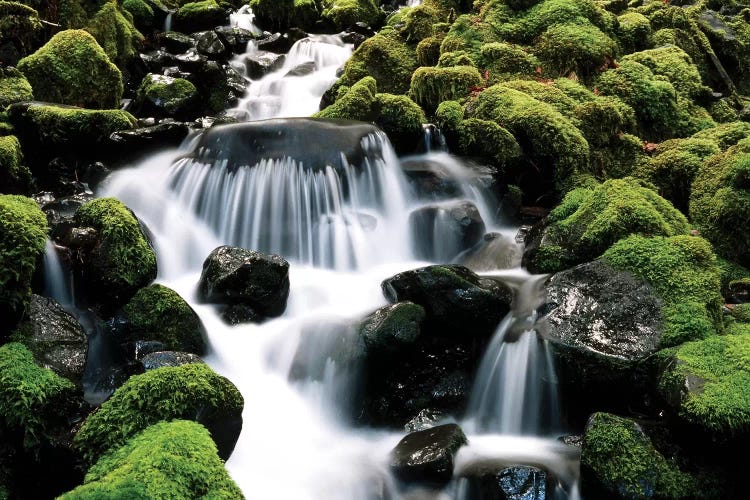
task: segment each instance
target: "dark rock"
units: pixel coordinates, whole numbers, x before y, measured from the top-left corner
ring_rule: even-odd
[[[483,236],[482,240],[473,247],[460,255],[457,259],[458,263],[476,272],[515,268],[521,265],[522,250],[520,246],[513,240],[499,233],[488,233]]]
[[[443,416],[440,412],[435,411],[431,409],[423,409],[404,426],[404,430],[411,433],[412,432],[420,431],[432,428],[436,426],[437,422],[439,422]]]
[[[141,360],[145,371],[153,370],[164,367],[172,367],[196,363],[203,363],[203,360],[198,356],[192,353],[188,353],[175,351],[163,351],[161,352],[156,352],[145,355]]]
[[[411,213],[409,221],[412,232],[412,243],[416,250],[417,259],[442,262],[450,262],[460,253],[470,248],[479,242],[485,230],[485,225],[477,208],[472,202],[461,201],[443,205],[437,205],[421,208]]]
[[[236,69],[229,65],[227,65],[223,68],[226,76],[226,84],[232,94],[238,98],[243,97],[247,87],[245,79]]]
[[[176,78],[190,79],[192,77],[192,73],[182,71],[176,66],[164,68],[162,74],[167,77]]]
[[[400,302],[389,306],[385,306],[377,310],[364,319],[360,327],[360,333],[368,352],[379,352],[398,351],[405,345],[413,344],[416,340],[420,333],[420,326],[425,316],[425,312],[422,307],[410,302]]]
[[[254,323],[261,322],[264,318],[260,315],[251,307],[245,304],[234,304],[226,307],[221,314],[223,320],[227,323],[233,325],[254,322]]]
[[[397,478],[408,483],[423,483],[441,485],[447,484],[451,480],[453,472],[453,462],[455,455],[461,446],[467,444],[467,439],[460,427],[455,424],[447,424],[429,429],[412,433],[403,438],[391,452],[391,468]]]
[[[286,54],[296,42],[308,36],[303,32],[291,28],[289,31],[283,34],[278,33],[271,34],[258,40],[257,44],[257,48],[261,50],[274,52],[278,54]]]
[[[99,238],[98,232],[93,227],[72,227],[64,241],[65,245],[72,248],[81,249],[90,248],[95,245]]]
[[[175,13],[173,19],[173,26],[176,31],[187,33],[191,33],[213,29],[219,26],[224,26],[229,24],[229,12],[220,6],[205,6],[196,8],[194,2],[189,2],[182,5]]]
[[[247,76],[252,79],[256,80],[261,78],[267,74],[277,70],[283,66],[286,56],[266,51],[259,51],[245,57],[244,61],[247,71]]]
[[[139,54],[140,58],[147,67],[149,72],[161,74],[164,67],[176,65],[176,60],[175,56],[163,50],[158,50],[151,52],[143,53]]]
[[[426,314],[426,326],[434,333],[446,336],[491,335],[500,321],[509,311],[513,293],[508,287],[493,280],[481,278],[463,266],[451,265],[438,265],[421,268],[400,273],[383,281],[381,287],[386,298],[392,302],[411,301],[424,307]]]
[[[291,70],[286,73],[284,77],[303,76],[313,73],[317,68],[317,64],[313,61],[309,61],[298,65]]]
[[[174,62],[180,70],[189,73],[193,73],[202,70],[209,59],[192,49],[175,57]]]
[[[141,114],[160,117],[166,117],[184,120],[194,117],[199,106],[199,96],[197,90],[187,82],[178,78],[157,74],[149,74],[144,79],[137,94],[135,106]]]
[[[143,151],[179,146],[189,133],[189,128],[186,123],[178,122],[169,122],[130,130],[115,132],[110,137],[110,141],[124,152]]]
[[[80,385],[84,371],[88,349],[87,338],[83,328],[73,316],[62,308],[55,300],[37,295],[32,295],[27,318],[20,326],[17,333],[19,340],[33,353],[37,363],[44,367],[52,369],[56,373]]]
[[[195,33],[197,44],[197,51],[211,60],[215,60],[220,59],[229,55],[229,50],[217,33],[214,31],[202,31],[204,32]]]
[[[264,316],[272,317],[281,315],[285,309],[289,291],[289,263],[277,254],[266,255],[258,252],[230,246],[221,246],[214,250],[204,262],[198,290],[199,297],[206,302],[225,304],[245,304]]]
[[[345,33],[341,36],[341,40],[345,43],[349,44],[353,44],[355,49],[368,38],[366,36],[359,33],[354,32],[350,31]]]
[[[222,40],[234,53],[241,54],[245,52],[250,41],[255,39],[255,36],[248,30],[239,27],[224,26],[218,27],[214,30]]]
[[[554,482],[546,471],[535,467],[519,465],[505,468],[499,471],[484,471],[480,474],[466,477],[466,498],[481,500],[542,500],[554,497]]]
[[[136,360],[141,360],[150,354],[167,351],[167,347],[162,342],[151,340],[144,341],[140,340],[132,343],[132,358]]]
[[[161,42],[165,49],[171,53],[176,54],[182,53],[196,46],[196,40],[189,36],[182,33],[172,31],[168,31],[162,35]]]

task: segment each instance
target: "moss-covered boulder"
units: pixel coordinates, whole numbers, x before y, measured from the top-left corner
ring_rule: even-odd
[[[148,34],[153,30],[158,27],[158,19],[154,11],[152,4],[145,0],[123,0],[122,4],[122,8],[132,16],[134,25],[140,32]]]
[[[530,235],[525,256],[525,265],[534,272],[552,272],[596,258],[617,241],[632,234],[671,236],[689,233],[690,227],[686,218],[669,203],[652,190],[641,185],[637,180],[628,178],[609,180],[593,188],[578,188],[568,193],[560,205],[549,214],[545,227],[536,228]]]
[[[91,19],[85,29],[94,37],[112,62],[122,68],[136,55],[144,40],[143,35],[133,26],[133,16],[117,0],[108,0]]]
[[[175,30],[185,33],[191,33],[199,31],[211,30],[218,26],[223,26],[228,23],[229,13],[214,0],[201,0],[203,1],[191,2],[182,4],[174,15],[173,20]]]
[[[594,413],[589,420],[583,437],[581,461],[581,494],[593,498],[682,498],[694,496],[699,485],[693,477],[681,471],[676,463],[659,453],[641,427],[632,420],[605,413]]]
[[[613,62],[618,50],[616,42],[595,26],[588,24],[554,24],[538,37],[534,45],[534,51],[546,68],[556,75],[567,75],[572,72],[584,77],[596,74]]]
[[[37,36],[43,28],[37,9],[41,6],[33,2],[19,2],[2,0],[0,4],[0,40],[6,47],[3,55],[4,63],[11,65],[16,64],[18,55],[26,55],[34,43]]]
[[[314,115],[315,118],[336,119],[347,119],[365,121],[370,121],[374,119],[374,112],[373,107],[375,103],[375,96],[377,92],[377,83],[373,77],[364,77],[349,88],[343,86],[338,88],[338,97],[334,103]]]
[[[196,117],[200,110],[198,90],[189,80],[154,74],[148,74],[143,80],[137,91],[135,103],[139,114],[144,116],[169,117],[186,120]]]
[[[124,304],[141,288],[149,284],[156,276],[156,257],[135,216],[124,204],[112,197],[94,200],[80,207],[75,213],[74,222],[79,227],[90,227],[96,230],[97,237],[94,246],[80,249],[80,270],[89,295],[93,302],[103,305],[107,308]]]
[[[0,232],[3,236],[0,241],[0,315],[4,318],[0,327],[0,334],[9,331],[21,317],[31,297],[31,279],[45,248],[47,225],[46,217],[33,200],[19,195],[0,195]]]
[[[690,57],[684,50],[675,46],[665,46],[657,48],[634,53],[623,57],[621,61],[633,61],[648,67],[654,74],[667,78],[677,91],[692,99],[696,99],[709,97],[712,90],[703,84],[700,73]]]
[[[469,96],[473,89],[477,89],[482,86],[484,82],[478,70],[472,66],[453,66],[449,67],[420,67],[413,73],[409,93],[414,101],[429,111],[434,111],[442,101],[455,100]]]
[[[380,10],[378,2],[371,0],[332,0],[329,7],[323,10],[322,17],[333,25],[337,30],[343,30],[353,26],[358,22],[363,22],[371,26],[376,27],[382,22],[382,14]]]
[[[711,157],[703,164],[692,185],[690,204],[690,216],[702,234],[713,243],[721,255],[746,266],[750,266],[750,232],[747,221],[750,216],[750,139],[744,139],[724,152]]]
[[[122,76],[120,72],[91,34],[82,30],[66,30],[56,34],[41,48],[31,55],[19,61],[18,68],[26,77],[31,85],[36,99],[57,103],[96,108],[118,108],[123,91]]]
[[[111,396],[99,409],[88,417],[75,437],[75,442],[87,462],[92,463],[106,453],[117,449],[138,433],[157,422],[178,419],[192,420],[202,424],[208,429],[218,449],[219,455],[224,459],[229,457],[241,430],[244,401],[239,391],[229,380],[217,374],[206,365],[198,363],[157,369],[132,377]]]
[[[133,340],[154,340],[164,344],[165,350],[189,352],[201,355],[206,352],[206,333],[200,319],[192,308],[174,290],[159,284],[154,284],[139,290],[124,308],[129,324],[129,338]]]
[[[204,427],[197,423],[183,420],[176,420],[169,422],[156,423],[131,438],[126,444],[102,457],[88,471],[83,485],[61,496],[65,500],[100,498],[159,498],[163,497],[192,498],[243,499],[243,495],[225,469],[210,435]]]
[[[537,70],[540,66],[540,62],[536,57],[529,49],[518,45],[501,42],[493,42],[482,45],[480,49],[479,67],[486,69],[489,73],[489,82],[493,84],[498,82],[520,77],[529,77],[537,75]]]
[[[33,99],[33,91],[31,86],[28,81],[20,71],[15,68],[10,67],[6,68],[0,68],[0,110],[4,109],[15,102],[28,101]]]
[[[375,311],[364,319],[359,327],[359,333],[363,340],[365,347],[370,353],[375,352],[385,353],[396,352],[405,345],[412,344],[419,337],[425,314],[424,308],[411,302],[405,301],[382,307]]]
[[[261,28],[272,31],[284,31],[291,27],[295,27],[303,29],[312,29],[315,24],[321,17],[323,3],[312,0],[250,0],[249,4],[255,16],[255,21]]]
[[[492,121],[471,118],[459,122],[455,129],[458,141],[459,152],[464,155],[480,158],[485,162],[504,168],[513,165],[521,158],[521,148],[513,135],[506,129]]]
[[[624,52],[629,53],[649,48],[653,44],[652,35],[652,29],[650,21],[646,16],[640,13],[632,11],[628,11],[618,17],[617,38]]]
[[[23,162],[24,157],[21,148],[21,144],[15,136],[5,136],[0,138],[0,193],[13,194],[30,194],[33,184],[31,173]]]

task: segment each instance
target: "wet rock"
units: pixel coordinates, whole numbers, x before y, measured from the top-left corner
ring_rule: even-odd
[[[197,90],[193,84],[182,78],[175,78],[163,75],[150,74],[145,77],[138,90],[135,105],[141,114],[160,117],[169,117],[179,119],[188,119],[195,114],[199,106],[199,98]]]
[[[430,206],[419,209],[411,213],[409,220],[412,232],[412,241],[418,259],[442,262],[449,262],[461,252],[470,248],[479,242],[485,230],[485,225],[477,208],[472,202],[461,201],[448,204]]]
[[[214,30],[222,40],[226,46],[230,48],[234,53],[241,54],[245,52],[250,41],[255,39],[255,36],[248,30],[242,28],[229,26],[221,26],[223,27],[218,27]]]
[[[244,60],[247,71],[247,76],[252,79],[256,80],[261,78],[267,74],[277,70],[283,66],[286,56],[266,51],[259,51],[250,55],[246,56]]]
[[[72,227],[64,242],[66,246],[78,249],[85,249],[93,247],[98,240],[99,236],[95,228],[89,227]]]
[[[499,471],[491,471],[472,476],[466,477],[466,498],[481,500],[543,500],[554,496],[554,483],[546,471],[535,467],[519,465],[505,468]]]
[[[192,49],[175,57],[174,62],[180,70],[189,73],[197,72],[202,70],[208,60],[206,56],[199,54],[196,50]]]
[[[467,439],[460,427],[455,424],[447,424],[429,429],[412,433],[403,438],[391,452],[391,468],[396,477],[407,483],[424,483],[440,485],[446,484],[451,480],[453,472],[453,462],[455,455],[461,446],[467,444]]]
[[[289,263],[278,255],[269,255],[236,247],[222,246],[213,250],[203,264],[203,269],[199,282],[198,294],[202,301],[223,304],[244,304],[266,317],[273,317],[281,315],[286,307],[289,290]]]
[[[52,369],[55,373],[80,385],[84,371],[88,349],[87,338],[83,328],[73,316],[62,308],[55,300],[37,295],[32,295],[27,318],[19,327],[16,334],[17,340],[23,343],[32,353],[37,363],[44,367]]]
[[[228,25],[229,17],[229,12],[215,3],[201,2],[189,2],[181,5],[181,6],[174,15],[173,20],[174,30],[186,33],[192,33],[200,31],[214,29],[215,27]]]
[[[368,352],[379,352],[398,351],[405,345],[413,344],[420,333],[420,326],[425,316],[425,312],[422,307],[410,302],[401,302],[380,308],[364,319],[360,327],[360,333]]]
[[[514,240],[499,233],[488,233],[483,236],[481,241],[465,252],[460,255],[457,259],[458,263],[470,269],[475,272],[488,271],[502,269],[511,269],[521,265],[522,249]]]
[[[313,73],[317,68],[317,64],[313,61],[309,61],[298,65],[291,70],[286,73],[284,77],[303,76]]]
[[[435,427],[443,416],[442,413],[429,409],[422,410],[404,426],[404,430],[411,433],[412,432],[421,431]]]
[[[426,327],[434,334],[450,337],[471,335],[488,336],[492,334],[502,318],[509,312],[513,293],[507,286],[490,279],[482,278],[463,266],[451,265],[438,265],[421,268],[400,273],[383,281],[381,287],[386,298],[391,302],[410,301],[423,306],[426,312]]]
[[[175,351],[163,351],[161,352],[156,352],[145,355],[141,360],[145,371],[153,370],[164,367],[173,367],[188,364],[203,363],[203,360],[198,356],[192,353],[188,353]]]
[[[175,65],[177,60],[176,60],[175,56],[170,53],[163,50],[153,51],[139,54],[140,58],[151,73],[162,73],[163,68]]]
[[[229,50],[217,33],[214,31],[202,31],[194,34],[197,43],[196,47],[198,52],[211,60],[221,59],[229,54]]]
[[[258,314],[253,308],[243,304],[235,304],[227,306],[222,312],[221,316],[224,321],[229,324],[234,325],[253,322],[254,323],[260,322],[264,319],[263,316]]]
[[[196,46],[196,41],[191,37],[182,33],[172,31],[168,31],[162,35],[161,42],[166,50],[173,54],[180,54]]]
[[[135,151],[139,152],[177,146],[188,136],[189,128],[186,123],[178,122],[168,122],[130,130],[115,132],[110,137],[111,142],[125,153]]]

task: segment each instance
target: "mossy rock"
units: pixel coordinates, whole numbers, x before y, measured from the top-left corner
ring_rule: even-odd
[[[303,29],[309,29],[313,28],[316,22],[320,20],[322,12],[322,4],[311,0],[284,0],[280,2],[276,0],[251,0],[249,4],[255,16],[256,22],[260,27],[272,31],[283,31],[291,27],[295,27]]]
[[[181,351],[203,355],[206,350],[206,333],[200,319],[192,308],[174,290],[159,284],[153,284],[138,291],[135,295],[126,305],[124,309],[129,322],[129,339],[154,340],[164,344],[165,350],[176,351]]]
[[[36,35],[42,30],[43,26],[36,9],[41,5],[34,5],[30,6],[25,4],[30,2],[3,1],[0,1],[0,40],[12,42],[24,53],[26,47],[32,45],[35,40]],[[9,62],[13,64],[13,59]]]
[[[737,121],[722,124],[698,132],[691,137],[694,139],[705,139],[715,142],[719,149],[723,151],[736,144],[746,138],[750,137],[750,123]]]
[[[654,74],[667,78],[677,91],[692,99],[697,99],[710,97],[711,89],[703,84],[697,68],[688,54],[677,46],[665,46],[630,54],[622,58],[622,61],[633,61],[648,67]]]
[[[650,48],[653,43],[652,36],[652,28],[649,19],[641,13],[630,11],[618,16],[617,38],[624,52],[629,53]]]
[[[484,82],[478,70],[472,66],[457,66],[453,67],[422,67],[417,69],[412,76],[409,93],[416,103],[429,111],[435,110],[441,101],[453,100],[468,97],[472,90],[482,86]]]
[[[427,123],[427,119],[421,107],[407,96],[379,93],[375,95],[374,112],[374,121],[376,125],[386,132],[392,143],[399,151],[413,150],[423,135],[423,124]]]
[[[339,95],[334,103],[314,115],[315,118],[338,119],[345,119],[365,121],[371,121],[375,118],[373,107],[375,103],[375,96],[377,92],[377,85],[374,77],[364,77],[350,88],[344,87],[339,87]]]
[[[331,23],[336,29],[341,30],[349,28],[358,22],[363,22],[370,26],[375,27],[379,26],[382,22],[383,16],[376,1],[372,0],[332,0],[329,7],[324,10],[322,14],[323,19]]]
[[[581,493],[592,498],[659,498],[666,499],[691,497],[699,486],[693,477],[681,471],[674,461],[669,460],[656,450],[651,440],[637,423],[629,419],[605,413],[595,413],[589,418],[583,438],[581,460]]]
[[[537,70],[540,66],[539,60],[528,49],[521,46],[502,42],[495,42],[485,44],[480,47],[480,58],[478,62],[478,66],[489,71],[489,83],[492,84],[511,79],[521,77],[527,77],[537,76]]]
[[[122,8],[132,16],[134,25],[139,31],[147,34],[157,28],[162,27],[157,25],[157,19],[155,16],[154,9],[150,3],[144,0],[123,0],[122,4]]]
[[[421,4],[410,9],[403,17],[404,26],[403,31],[406,35],[406,40],[411,43],[418,42],[433,35],[433,25],[441,20],[441,12],[433,6],[426,4]]]
[[[458,140],[459,152],[463,155],[477,157],[502,168],[515,164],[520,159],[521,149],[516,140],[510,132],[496,123],[491,121],[476,119],[461,120],[456,128]]]
[[[229,13],[214,0],[201,0],[203,1],[185,3],[179,7],[173,18],[174,26],[175,30],[186,33],[191,33],[199,31],[211,30],[218,26],[223,26],[228,24]]]
[[[0,328],[0,333],[10,331],[21,317],[30,300],[32,276],[44,251],[46,239],[47,221],[44,214],[32,199],[16,195],[0,195],[0,232],[3,236],[0,240],[0,314],[4,319]]]
[[[416,50],[417,61],[419,66],[435,66],[438,62],[440,55],[440,46],[442,39],[439,37],[431,36],[421,40],[417,45]]]
[[[0,428],[23,432],[23,443],[26,448],[36,447],[48,433],[54,434],[63,426],[67,424],[65,413],[61,410],[68,407],[76,392],[74,384],[50,370],[36,365],[32,353],[20,343],[11,342],[0,347]]]
[[[82,276],[87,285],[90,298],[106,307],[121,305],[127,301],[141,288],[149,284],[156,276],[156,256],[140,227],[138,220],[126,206],[114,198],[103,198],[94,200],[80,207],[75,213],[74,222],[78,227],[92,227],[97,231],[98,240],[93,248],[85,250],[81,266]]]
[[[609,144],[591,150],[591,169],[598,178],[611,179],[635,176],[637,172],[652,160],[644,150],[644,141],[633,134],[623,133],[610,138]]]
[[[590,144],[595,147],[607,146],[616,142],[622,135],[634,132],[636,128],[635,112],[632,107],[613,97],[598,96],[594,99],[577,105],[572,112],[579,129]]]
[[[222,458],[227,459],[233,449],[242,425],[241,415],[244,404],[242,396],[235,386],[227,379],[217,374],[205,364],[189,364],[176,367],[164,367],[131,377],[96,411],[87,418],[75,437],[75,444],[81,451],[86,462],[92,463],[104,455],[122,446],[131,438],[148,427],[159,422],[177,419],[193,420],[202,424],[209,430]]]
[[[123,91],[122,75],[92,35],[82,30],[66,30],[56,34],[42,47],[33,54],[19,61],[18,68],[26,77],[32,86],[35,99],[63,104],[95,108],[118,108]]]
[[[404,94],[408,91],[412,75],[418,66],[415,50],[411,47],[392,29],[383,29],[380,33],[368,39],[361,44],[344,66],[344,71],[340,80],[340,84],[349,86],[370,75],[376,80],[378,90],[385,93]]]
[[[155,74],[147,74],[137,90],[135,104],[141,115],[153,115],[159,117],[170,117],[180,119],[194,119],[199,111],[199,95],[195,86],[188,80],[181,78],[176,78]]]
[[[472,67],[476,67],[474,62],[467,52],[459,49],[458,51],[442,53],[439,57],[437,66],[443,68],[461,66]]]
[[[662,356],[664,369],[660,380],[659,387],[665,399],[679,419],[719,442],[725,443],[748,434],[750,430],[750,367],[747,361],[750,357],[750,324],[737,323],[728,327],[728,335],[712,336],[702,340],[685,343],[676,349],[665,351]]]
[[[9,136],[0,137],[0,193],[13,194],[30,194],[33,187],[33,182],[31,173],[27,167],[23,164],[23,155],[20,143],[16,137],[11,135]]]
[[[544,66],[556,75],[566,75],[574,73],[581,77],[587,78],[598,73],[612,63],[617,54],[618,48],[616,42],[598,28],[590,24],[572,24],[554,24],[538,37],[534,45],[534,51]]]
[[[690,216],[703,235],[713,243],[721,255],[744,266],[750,266],[750,230],[747,223],[750,213],[750,139],[744,139],[724,152],[711,157],[703,164],[692,185],[690,204]]]
[[[101,498],[191,498],[240,499],[244,498],[240,490],[228,474],[208,431],[198,423],[182,420],[154,424],[128,440],[126,444],[102,457],[87,472],[83,485],[61,496],[62,500]]]
[[[136,56],[144,41],[144,36],[133,26],[133,16],[115,0],[110,0],[102,6],[98,12],[93,16],[85,29],[92,34],[112,62],[122,68]]]
[[[15,68],[10,67],[8,68],[0,68],[0,110],[4,110],[9,105],[17,102],[33,100],[33,91],[31,86],[22,73]]]
[[[464,118],[464,110],[462,105],[457,101],[443,101],[437,108],[434,115],[436,125],[441,129],[444,134],[451,134],[456,133],[460,124]]]

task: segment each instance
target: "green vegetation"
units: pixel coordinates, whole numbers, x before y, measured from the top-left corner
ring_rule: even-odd
[[[114,0],[110,0],[102,6],[100,10],[94,15],[85,29],[92,34],[112,62],[122,68],[136,55],[144,39],[140,32],[133,26],[133,16]]]
[[[374,109],[375,123],[388,134],[392,142],[396,143],[401,139],[407,140],[412,147],[423,133],[422,125],[428,121],[421,108],[407,96],[382,93],[377,93],[375,97]]]
[[[191,421],[176,420],[152,425],[130,439],[120,448],[104,456],[88,470],[83,485],[59,498],[66,500],[105,498],[178,498],[243,499],[242,493],[226,471],[208,431],[201,425]]]
[[[472,89],[482,86],[484,82],[478,70],[472,66],[457,66],[453,67],[420,67],[413,74],[409,93],[416,103],[429,110],[435,110],[441,101],[453,100],[468,97]]]
[[[124,308],[131,327],[130,337],[134,339],[143,339],[156,340],[163,343],[167,350],[189,352],[201,355],[205,353],[206,349],[205,331],[199,318],[190,306],[174,290],[159,284],[154,284],[147,287],[140,289]]]
[[[618,16],[618,27],[616,31],[618,39],[623,50],[627,53],[648,48],[652,45],[652,30],[650,20],[645,16],[637,12],[628,12]]]
[[[155,25],[155,14],[151,5],[143,0],[123,0],[121,7],[131,15],[133,19],[133,23],[138,30],[147,34],[158,26]]]
[[[363,22],[371,26],[378,26],[382,20],[382,14],[376,1],[372,0],[331,0],[331,6],[323,11],[322,17],[338,29],[343,30],[352,26],[357,22]]]
[[[26,308],[31,294],[31,278],[44,251],[46,238],[47,222],[45,215],[32,199],[16,195],[0,195],[0,256],[0,314],[3,318],[0,332],[11,330]]]
[[[96,228],[100,240],[84,261],[84,273],[86,280],[92,288],[92,297],[96,297],[101,303],[111,302],[117,304],[122,304],[133,296],[137,290],[153,281],[156,275],[156,257],[140,228],[138,221],[129,209],[119,201],[113,198],[100,198],[85,204],[76,211],[74,221],[79,226]]]
[[[266,29],[276,31],[283,31],[293,26],[304,29],[311,29],[321,17],[321,10],[322,4],[313,0],[250,0],[249,4],[260,26]]]
[[[42,47],[33,54],[21,60],[17,68],[26,76],[33,89],[34,97],[40,100],[57,103],[96,108],[118,108],[123,91],[122,74],[110,60],[94,38],[88,32],[81,30],[66,30],[56,34]]]
[[[132,377],[111,396],[100,408],[86,419],[75,438],[75,443],[90,464],[109,451],[113,451],[122,446],[131,438],[148,427],[159,422],[177,419],[193,420],[204,423],[208,421],[218,422],[222,418],[239,418],[244,404],[242,396],[234,385],[227,379],[217,374],[203,363],[160,368]],[[207,423],[215,442],[217,436]]]
[[[136,98],[136,105],[144,112],[149,112],[172,117],[185,117],[196,110],[199,97],[196,87],[188,80],[181,78],[173,78],[155,74],[148,74],[143,80],[137,91]]]
[[[223,8],[214,0],[204,0],[195,2],[185,3],[178,9],[173,18],[174,24],[174,29],[187,33],[212,29],[217,26],[226,25],[228,20],[228,12]]]
[[[323,110],[315,114],[314,117],[332,119],[352,119],[364,121],[370,121],[374,119],[373,106],[375,102],[375,96],[377,92],[377,85],[375,79],[371,77],[366,77],[355,83],[351,88],[339,87],[340,95],[334,103]]]
[[[2,0],[0,3],[0,40],[14,40],[21,43],[22,49],[30,45],[36,33],[42,29],[42,25],[37,10],[21,2],[9,1]]]
[[[33,184],[31,172],[23,163],[23,156],[20,143],[15,136],[5,136],[0,138],[0,193],[15,194],[30,194]]]
[[[589,419],[583,439],[581,460],[582,494],[590,497],[609,498],[681,498],[688,497],[695,492],[698,485],[691,476],[680,471],[675,463],[667,459],[655,449],[651,441],[638,424],[632,420],[605,413],[596,413]]]
[[[628,55],[622,58],[621,62],[632,61],[639,63],[647,67],[656,75],[665,77],[672,84],[676,91],[692,99],[710,96],[711,89],[702,84],[701,76],[689,55],[679,47],[673,46],[665,46]]]
[[[75,387],[71,382],[57,375],[51,370],[37,366],[30,351],[21,344],[13,342],[0,346],[0,427],[7,429],[20,429],[23,433],[25,447],[35,447],[48,431],[54,431],[53,426],[65,420],[61,410],[74,395]]]
[[[34,99],[32,87],[20,71],[15,68],[0,68],[0,110],[4,110],[7,106],[16,102],[29,101]]]
[[[458,137],[459,150],[461,154],[481,158],[497,166],[504,167],[518,161],[521,155],[521,150],[516,140],[511,133],[494,122],[477,119],[468,119],[460,122],[456,130]]]
[[[456,132],[458,127],[464,116],[464,110],[460,103],[456,101],[443,101],[437,108],[435,114],[435,124],[445,133],[451,133]]]
[[[536,75],[536,70],[540,64],[536,56],[532,54],[521,46],[500,42],[486,43],[480,47],[480,57],[478,63],[479,66],[489,71],[489,83],[493,84],[514,78],[524,77],[528,78]]]
[[[534,47],[535,53],[546,67],[555,74],[564,76],[573,72],[584,78],[595,74],[606,67],[614,58],[617,52],[617,44],[597,27],[585,24],[553,24],[536,40]]]

